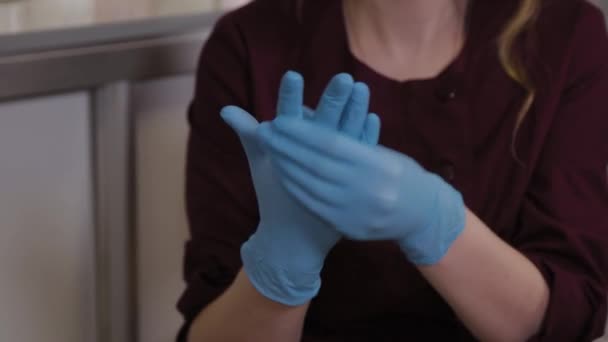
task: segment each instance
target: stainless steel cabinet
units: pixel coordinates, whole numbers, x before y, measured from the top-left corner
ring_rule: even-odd
[[[184,243],[187,237],[187,227],[184,203],[184,174],[187,133],[186,110],[193,92],[194,76],[184,75],[148,81],[134,84],[132,88],[132,114],[135,120],[135,140],[137,224],[136,240],[137,244],[137,291],[139,340],[147,342],[167,342],[173,340],[182,320],[175,308],[176,302],[183,289],[181,270]]]
[[[0,309],[0,341],[17,341],[74,342],[95,341],[95,285],[94,238],[89,96],[84,91],[68,94],[1,103],[0,108]]]

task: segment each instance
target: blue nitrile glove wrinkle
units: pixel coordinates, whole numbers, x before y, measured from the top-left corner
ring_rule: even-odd
[[[307,122],[296,122],[289,118],[279,117],[268,127],[260,129],[259,133],[266,149],[272,154],[273,164],[278,169],[282,184],[290,195],[311,211],[317,214],[347,237],[358,240],[395,240],[412,263],[419,265],[430,265],[439,262],[464,228],[465,207],[460,193],[436,175],[429,172],[408,156],[381,146],[369,146],[343,136],[331,130],[317,127]]]
[[[320,273],[326,256],[342,235],[317,216],[293,199],[280,184],[278,175],[267,152],[261,146],[258,139],[259,134],[269,123],[259,124],[253,116],[238,107],[230,106],[222,110],[221,116],[238,134],[247,156],[258,202],[260,215],[260,222],[256,231],[241,247],[241,256],[244,270],[252,284],[261,294],[270,299],[283,304],[293,306],[304,304],[317,294],[321,285]],[[363,115],[365,126],[345,133],[344,138],[355,138],[366,137],[366,141],[376,144],[379,128],[379,121],[375,115],[367,115],[369,96],[368,89],[360,84],[355,84],[350,76],[343,74],[337,76],[330,82],[315,113],[304,119],[302,99],[303,95],[303,79],[298,73],[288,72],[282,80],[277,108],[278,116],[312,124],[316,126],[332,127],[337,130],[337,123],[341,118],[347,121],[360,121]],[[348,102],[356,102],[353,108],[345,108]]]
[[[421,229],[413,230],[411,234],[397,241],[401,249],[414,264],[425,266],[437,264],[444,256],[464,228],[465,220],[465,213],[462,195],[436,175],[431,173],[427,173],[427,178],[430,184],[427,189],[432,189],[434,197],[431,201],[432,207],[427,208],[428,215],[427,228]]]

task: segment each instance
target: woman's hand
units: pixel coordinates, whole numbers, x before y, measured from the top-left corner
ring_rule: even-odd
[[[260,125],[250,114],[237,107],[227,107],[221,112],[222,117],[238,134],[247,155],[258,201],[260,216],[260,223],[256,232],[242,247],[241,254],[245,271],[254,287],[264,296],[274,301],[291,306],[302,305],[315,296],[320,288],[320,273],[327,253],[341,239],[341,234],[298,203],[286,193],[280,184],[271,163],[269,155],[260,147],[257,132]],[[306,122],[314,127],[341,131],[347,139],[361,139],[372,144],[377,144],[379,132],[379,121],[376,115],[368,115],[369,91],[366,86],[360,83],[354,83],[350,76],[343,74],[334,77],[328,86],[315,113],[304,118],[303,95],[303,79],[298,73],[289,72],[284,76],[279,93],[277,109],[278,117],[293,120],[295,124]]]
[[[434,174],[428,172],[412,159],[407,156],[383,147],[366,145],[349,138],[340,133],[305,122],[286,117],[279,117],[271,124],[264,124],[260,130],[261,138],[271,155],[284,187],[297,201],[319,216],[349,238],[359,240],[396,240],[412,262],[418,265],[432,265],[441,260],[465,226],[465,207],[460,193]]]

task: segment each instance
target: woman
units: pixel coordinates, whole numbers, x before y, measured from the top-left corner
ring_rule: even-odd
[[[178,304],[187,321],[178,338],[184,341],[332,341],[474,340],[590,341],[602,334],[606,316],[606,295],[608,280],[608,138],[608,120],[605,97],[608,92],[608,43],[601,11],[582,0],[437,1],[415,0],[257,0],[221,19],[202,52],[195,97],[190,112],[187,197],[192,236],[186,247],[185,272],[188,287]],[[336,191],[343,209],[332,211],[316,202],[333,183],[321,183],[342,165],[352,165],[354,171],[340,174]],[[365,88],[344,76],[335,77],[321,97],[326,81],[341,71],[368,85],[373,95],[369,108],[382,119],[381,146],[374,146],[378,128],[374,115],[366,116]],[[390,190],[386,217],[369,210],[377,199],[365,182]],[[349,135],[343,121],[354,118],[365,123]],[[311,118],[303,118],[301,103],[311,106],[322,98]],[[300,72],[307,85],[302,96],[302,80],[295,74],[281,75],[290,69]],[[257,121],[277,120],[260,126],[242,110],[255,114]],[[310,156],[317,164],[298,161],[300,155]],[[300,193],[293,180],[303,181]],[[319,268],[323,266],[319,291]],[[338,158],[347,164],[332,164]]]

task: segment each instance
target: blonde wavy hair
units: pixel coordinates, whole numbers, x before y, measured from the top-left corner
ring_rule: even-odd
[[[520,128],[536,97],[536,87],[527,70],[523,60],[522,51],[517,51],[517,42],[521,35],[533,24],[540,9],[541,0],[519,0],[520,2],[516,11],[508,22],[498,38],[498,53],[501,64],[508,76],[519,84],[525,89],[527,93],[522,105],[517,114],[515,127],[513,133],[511,148],[513,156],[516,160],[521,163],[516,151],[516,139]]]

